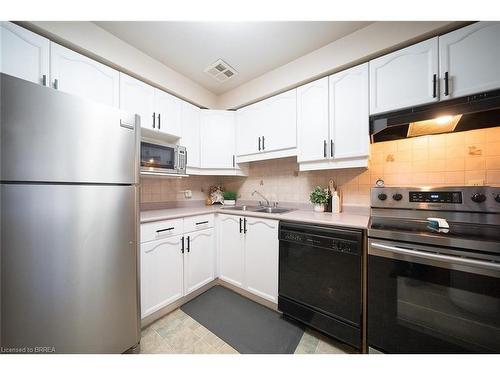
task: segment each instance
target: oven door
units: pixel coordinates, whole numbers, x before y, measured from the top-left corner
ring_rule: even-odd
[[[500,264],[489,260],[467,258],[459,251],[440,248],[370,239],[369,243],[368,276],[368,346],[389,353],[500,353]]]
[[[141,171],[144,172],[177,173],[177,146],[164,145],[141,141]]]

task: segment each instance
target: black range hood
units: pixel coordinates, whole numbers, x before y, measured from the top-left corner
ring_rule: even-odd
[[[500,90],[496,90],[431,104],[382,114],[374,115],[370,117],[370,136],[372,142],[377,142],[394,140],[408,137],[408,131],[411,123],[433,119],[445,116],[463,115],[462,116],[453,131],[456,132],[489,127],[500,126]]]

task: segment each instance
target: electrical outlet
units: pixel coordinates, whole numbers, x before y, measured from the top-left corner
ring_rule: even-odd
[[[476,179],[474,180],[469,180],[468,182],[468,186],[484,186],[484,180],[482,179]]]

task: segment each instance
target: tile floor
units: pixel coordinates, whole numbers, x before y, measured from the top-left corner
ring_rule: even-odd
[[[239,354],[236,350],[203,326],[179,309],[178,309],[147,327],[142,331],[141,346],[141,354],[151,354],[155,353],[162,354]],[[324,336],[314,331],[306,330],[303,335],[299,344],[296,349],[295,354],[342,354],[353,353],[353,350],[347,346]]]

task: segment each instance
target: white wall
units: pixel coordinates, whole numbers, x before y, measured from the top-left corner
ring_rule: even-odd
[[[216,106],[217,96],[208,90],[186,77],[147,55],[91,22],[31,21],[20,24],[59,43],[97,60],[112,66],[119,70],[134,76],[180,97],[202,107],[212,108]]]
[[[217,109],[234,109],[297,86],[334,72],[339,71],[371,58],[427,38],[455,27],[459,24],[455,22],[375,22],[359,30],[295,60],[271,71],[219,96],[217,103]]]

